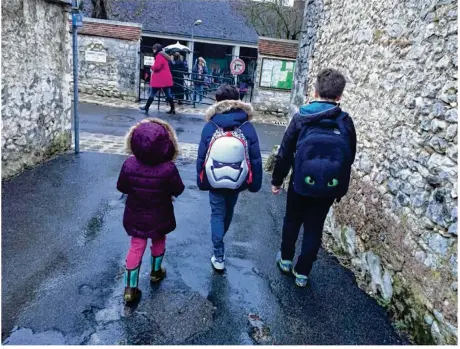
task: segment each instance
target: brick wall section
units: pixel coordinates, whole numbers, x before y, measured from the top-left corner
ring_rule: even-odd
[[[275,39],[260,37],[258,45],[258,50],[260,55],[273,56],[287,58],[296,59],[298,49],[299,41],[287,40]]]
[[[139,26],[120,25],[111,23],[103,23],[87,20],[89,19],[84,19],[83,26],[78,29],[78,33],[81,35],[95,36],[111,38],[133,41],[138,41],[141,36],[142,28]],[[70,20],[70,28],[72,31],[72,24]]]

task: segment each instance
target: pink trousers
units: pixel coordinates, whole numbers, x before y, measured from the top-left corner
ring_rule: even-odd
[[[142,260],[143,255],[147,246],[148,240],[142,238],[132,237],[130,247],[126,259],[126,269],[134,269],[139,266]],[[165,248],[166,236],[156,240],[152,240],[151,251],[152,256],[156,257],[164,254]]]

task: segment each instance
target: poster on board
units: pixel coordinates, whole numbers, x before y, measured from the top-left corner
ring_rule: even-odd
[[[144,66],[151,66],[153,65],[155,60],[153,56],[144,56]]]
[[[291,90],[293,85],[293,78],[295,66],[295,61],[278,59],[267,58],[263,58],[262,61],[260,81],[260,87],[287,90]]]

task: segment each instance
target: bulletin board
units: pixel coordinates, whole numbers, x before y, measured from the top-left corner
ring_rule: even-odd
[[[262,61],[260,77],[259,84],[260,87],[267,88],[287,90],[291,90],[293,86],[293,80],[295,65],[295,61],[291,60],[287,60],[268,58],[263,58]]]

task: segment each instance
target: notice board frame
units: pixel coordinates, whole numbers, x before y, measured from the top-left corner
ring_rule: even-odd
[[[259,88],[266,89],[281,91],[282,91],[286,92],[291,91],[294,86],[294,77],[296,61],[295,59],[277,57],[265,56],[266,57],[262,57],[259,76],[259,82],[258,84]],[[266,60],[277,61],[289,63],[293,63],[294,67],[292,71],[292,77],[291,86],[290,88],[286,88],[267,86],[262,85],[262,77],[264,62]]]

